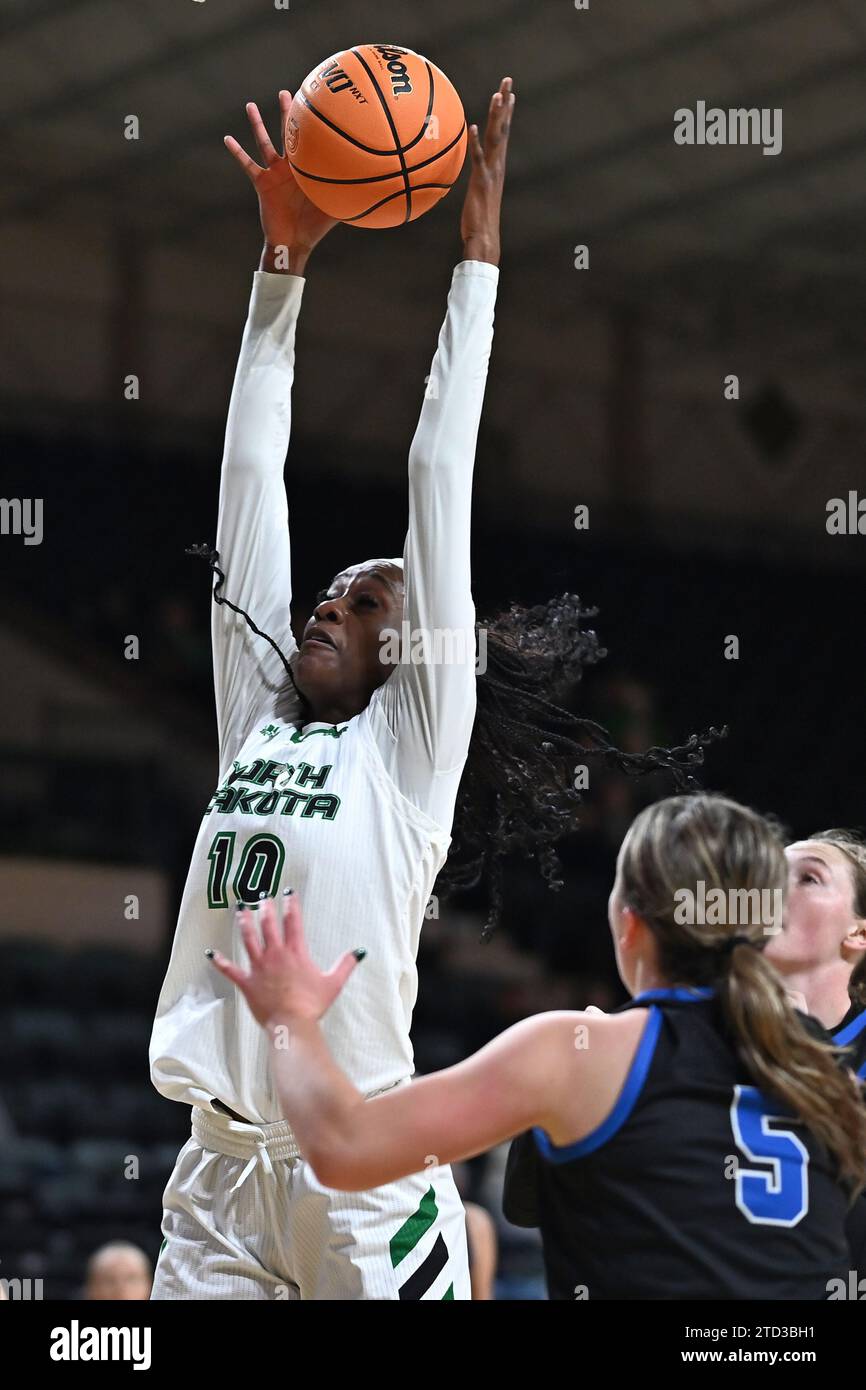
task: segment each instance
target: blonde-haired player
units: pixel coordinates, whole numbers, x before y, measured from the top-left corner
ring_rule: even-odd
[[[846,829],[828,829],[786,847],[789,872],[787,903],[783,930],[769,938],[765,953],[782,976],[787,988],[802,997],[804,1008],[822,1023],[839,1046],[847,1049],[843,1059],[866,1085],[866,842],[856,834]],[[860,1278],[866,1278],[866,1195],[861,1194],[849,1213],[847,1228],[852,1267]]]

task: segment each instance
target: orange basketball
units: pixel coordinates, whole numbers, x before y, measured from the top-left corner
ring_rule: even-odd
[[[460,173],[466,151],[467,131],[461,100],[448,78],[424,56],[397,45],[368,44],[332,55],[309,74],[294,96],[285,133],[285,148],[296,178],[306,195],[323,211],[355,227],[390,228],[420,217],[445,195]]]

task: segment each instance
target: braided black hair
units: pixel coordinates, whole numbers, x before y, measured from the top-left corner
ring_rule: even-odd
[[[581,793],[574,785],[576,765],[592,758],[631,776],[666,771],[678,792],[698,789],[693,770],[703,763],[705,746],[726,735],[727,728],[691,735],[683,745],[674,748],[652,747],[642,753],[628,753],[616,747],[603,727],[564,708],[555,702],[607,653],[586,621],[596,616],[598,609],[584,607],[577,596],[569,593],[531,607],[515,604],[492,620],[476,624],[486,643],[486,669],[476,676],[477,711],[456,804],[451,850],[434,886],[440,898],[477,885],[486,873],[490,884],[490,910],[482,935],[488,938],[500,920],[502,905],[502,864],[506,855],[518,853],[535,858],[543,878],[552,890],[562,887],[555,844],[577,828]],[[216,550],[198,545],[187,552],[207,559],[217,578],[213,598],[244,617],[254,633],[265,638],[279,654],[305,714],[310,705],[297,686],[287,659],[274,641],[257,627],[248,614],[221,594],[225,579]]]
[[[728,732],[712,728],[674,748],[652,747],[642,753],[627,753],[615,746],[603,726],[561,707],[556,701],[607,653],[586,621],[596,616],[598,609],[584,607],[577,596],[568,593],[531,607],[516,604],[483,627],[486,634],[487,671],[476,678],[477,714],[455,810],[451,852],[435,884],[441,895],[476,885],[486,872],[489,876],[490,910],[483,934],[486,939],[499,922],[502,906],[502,863],[505,855],[519,853],[535,859],[543,878],[553,890],[563,886],[555,844],[577,828],[581,793],[574,785],[576,768],[592,759],[633,776],[666,770],[678,791],[697,790],[693,770],[703,762],[705,746]]]

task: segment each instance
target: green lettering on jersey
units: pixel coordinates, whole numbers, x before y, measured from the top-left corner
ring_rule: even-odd
[[[294,779],[300,787],[313,786],[318,790],[322,790],[332,769],[332,765],[326,765],[317,769],[305,762],[300,762]]]
[[[207,891],[209,908],[224,908],[228,906],[228,900],[226,892],[226,883],[234,851],[235,831],[221,831],[215,836],[207,856],[210,863]]]
[[[340,728],[333,726],[315,729],[304,732],[297,730],[291,735],[291,742],[297,744],[310,737],[321,735],[339,739],[347,730],[348,724]]]

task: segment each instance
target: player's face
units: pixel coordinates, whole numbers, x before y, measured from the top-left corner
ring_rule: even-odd
[[[365,707],[374,691],[383,684],[394,668],[381,660],[383,646],[382,635],[385,628],[399,634],[403,611],[403,576],[396,567],[368,562],[350,568],[337,576],[317,604],[305,628],[296,669],[296,683],[315,711],[342,707],[356,713]]]
[[[769,938],[765,951],[767,958],[788,969],[809,969],[838,962],[842,958],[844,944],[857,929],[853,900],[854,888],[851,867],[846,857],[836,846],[818,841],[803,841],[788,846],[785,852],[788,863],[789,881],[784,929]]]

